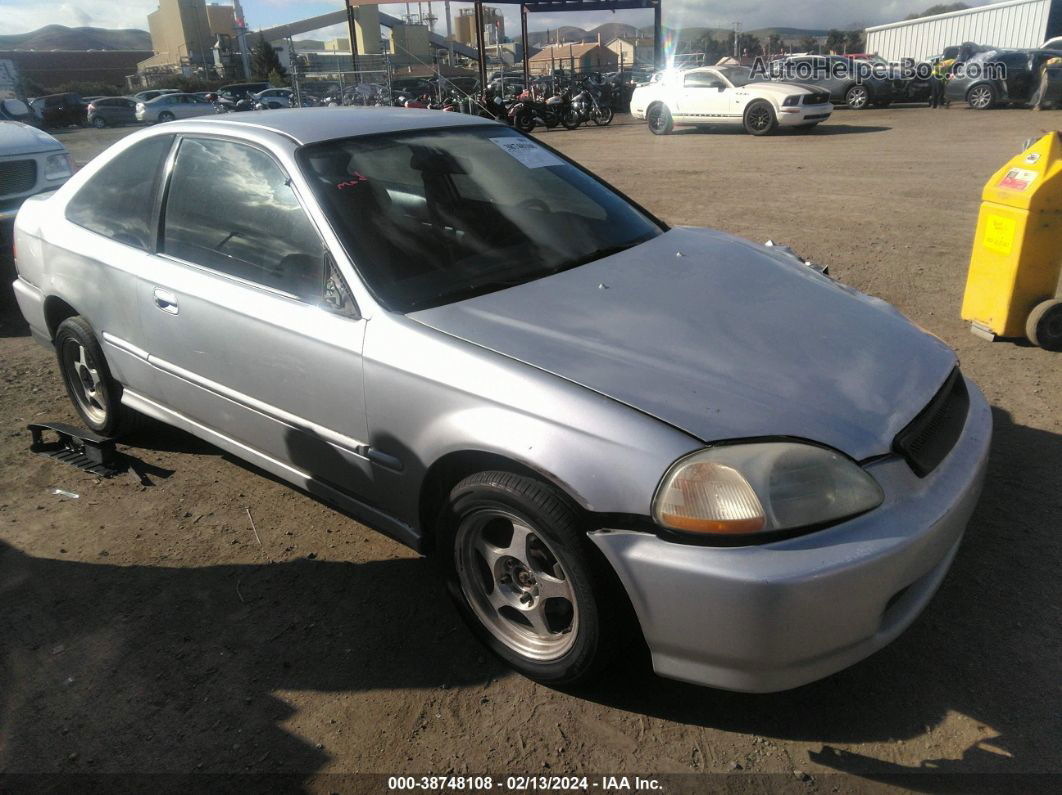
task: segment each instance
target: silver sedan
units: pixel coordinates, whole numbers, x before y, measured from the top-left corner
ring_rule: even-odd
[[[222,116],[149,128],[116,143],[49,198],[28,200],[17,217],[17,300],[37,340],[54,349],[67,390],[86,425],[100,434],[116,435],[142,414],[175,425],[317,496],[440,562],[457,608],[483,642],[518,671],[552,685],[586,680],[626,647],[644,638],[660,675],[734,690],[781,691],[830,674],[884,647],[915,619],[945,577],[979,495],[991,436],[991,412],[978,388],[960,373],[954,352],[884,303],[845,287],[780,251],[707,229],[672,228],[565,157],[506,126],[469,116],[408,110],[308,110]]]
[[[150,100],[137,103],[135,114],[138,122],[165,122],[211,114],[215,112],[214,104],[199,95],[188,93],[167,93]]]

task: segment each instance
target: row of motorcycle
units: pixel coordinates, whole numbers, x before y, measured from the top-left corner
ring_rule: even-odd
[[[495,98],[495,109],[501,103],[511,124],[522,131],[529,132],[539,125],[551,130],[559,125],[569,130],[573,130],[584,124],[592,123],[597,126],[607,126],[614,119],[614,111],[607,102],[603,101],[600,93],[587,84],[556,92],[547,97],[542,97],[531,87],[510,100]]]

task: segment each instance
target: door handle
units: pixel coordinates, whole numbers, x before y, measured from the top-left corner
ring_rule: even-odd
[[[159,288],[154,288],[153,299],[156,306],[163,311],[176,315],[179,311],[177,296],[173,293]]]

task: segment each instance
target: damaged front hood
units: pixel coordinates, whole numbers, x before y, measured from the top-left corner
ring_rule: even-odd
[[[500,353],[582,385],[653,416],[707,442],[769,436],[798,437],[824,443],[860,460],[888,452],[894,437],[932,399],[956,364],[955,355],[944,343],[912,325],[891,306],[833,282],[781,253],[713,230],[678,228],[625,252],[524,285],[411,314],[411,318],[437,330]]]

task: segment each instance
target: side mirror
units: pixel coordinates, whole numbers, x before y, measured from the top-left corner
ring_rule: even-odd
[[[330,254],[326,252],[323,259],[324,282],[323,301],[323,307],[336,314],[352,319],[360,319],[360,315],[348,286]]]

